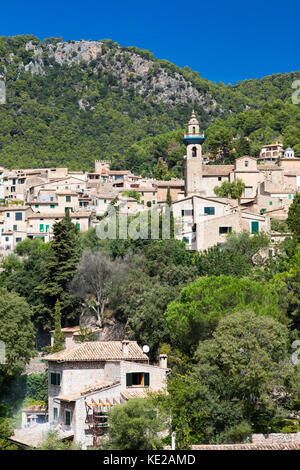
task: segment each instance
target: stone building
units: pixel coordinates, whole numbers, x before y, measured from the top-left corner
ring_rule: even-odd
[[[50,423],[62,423],[62,429],[68,432],[72,431],[75,441],[80,442],[85,446],[93,445],[93,426],[90,412],[92,403],[104,403],[110,406],[124,402],[130,398],[146,396],[148,391],[157,392],[166,390],[166,377],[168,372],[166,356],[161,354],[160,365],[150,365],[147,356],[135,341],[119,341],[101,342],[101,341],[82,343],[73,348],[61,351],[43,358],[48,361],[49,387],[49,406],[48,410]]]

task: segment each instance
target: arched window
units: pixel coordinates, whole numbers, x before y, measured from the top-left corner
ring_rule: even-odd
[[[194,126],[193,128],[193,134],[197,133],[196,132],[196,128]]]
[[[198,148],[194,147],[192,149],[192,157],[197,157],[197,149]]]

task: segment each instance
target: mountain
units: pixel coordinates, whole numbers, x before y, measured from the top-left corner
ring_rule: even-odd
[[[233,139],[248,137],[243,124],[250,119],[250,132],[270,130],[262,136],[256,136],[251,144],[254,155],[258,143],[281,135],[283,127],[296,125],[293,135],[297,136],[297,108],[291,104],[292,82],[300,77],[300,72],[272,75],[259,80],[249,80],[238,82],[236,86],[212,83],[187,67],[182,69],[167,61],[156,59],[151,52],[133,47],[121,47],[111,40],[91,41],[63,41],[59,38],[51,38],[43,40],[30,36],[0,37],[0,79],[6,82],[6,104],[0,106],[0,164],[7,167],[67,166],[74,170],[92,170],[95,159],[109,159],[113,168],[129,168],[148,175],[160,170],[157,166],[158,158],[162,156],[167,165],[170,175],[180,176],[184,149],[181,143],[183,129],[194,107],[203,130],[207,129],[208,139],[207,151],[217,147],[218,141],[212,145],[210,134],[224,139],[224,132],[230,141],[228,158],[234,158],[235,154],[231,144]],[[274,119],[274,104],[281,114],[281,126],[276,122],[272,127],[260,112],[266,105]]]

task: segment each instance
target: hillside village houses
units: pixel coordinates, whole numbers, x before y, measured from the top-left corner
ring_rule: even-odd
[[[187,249],[202,250],[225,241],[228,233],[246,230],[253,234],[261,231],[270,232],[270,218],[285,219],[294,195],[300,188],[300,159],[295,157],[292,150],[288,149],[275,160],[259,161],[248,156],[239,157],[233,165],[214,165],[203,163],[202,147],[205,137],[200,134],[198,121],[193,111],[184,140],[187,154],[184,158],[184,180],[159,181],[134,175],[129,171],[110,170],[109,162],[95,161],[95,172],[69,172],[66,168],[26,169],[14,170],[0,169],[0,193],[3,204],[0,208],[1,248],[2,255],[11,252],[20,240],[39,237],[47,241],[52,240],[54,223],[61,220],[67,210],[80,231],[85,231],[99,223],[97,217],[106,213],[112,201],[119,205],[120,212],[132,215],[157,207],[165,211],[168,187],[172,198],[174,217],[179,227],[176,237],[186,243]],[[56,429],[61,439],[74,439],[86,448],[97,444],[107,428],[107,413],[110,407],[136,397],[146,397],[148,392],[166,392],[166,380],[169,372],[166,355],[160,355],[158,364],[149,364],[148,356],[135,341],[101,341],[101,332],[97,332],[96,342],[75,343],[75,336],[79,334],[79,327],[64,328],[65,350],[43,357],[48,365],[48,410],[32,408],[23,409],[22,428],[16,430],[10,440],[22,447],[37,447],[51,429]],[[240,178],[246,185],[240,200],[217,197],[213,189],[226,181],[232,182]],[[135,190],[139,195],[139,201],[126,192]]]
[[[2,256],[12,251],[18,242],[28,238],[40,237],[48,242],[53,236],[53,225],[63,217],[67,209],[74,223],[81,232],[98,225],[97,216],[103,215],[114,200],[119,207],[121,213],[132,215],[156,207],[163,211],[165,206],[168,187],[172,198],[174,215],[180,229],[176,236],[187,243],[187,248],[194,250],[201,250],[224,241],[228,232],[247,230],[253,233],[260,231],[270,232],[270,217],[285,220],[294,195],[300,187],[300,159],[295,157],[292,149],[288,148],[284,153],[280,143],[263,146],[258,160],[247,156],[236,159],[233,165],[213,165],[202,157],[202,145],[205,139],[200,133],[198,121],[193,111],[184,140],[187,150],[184,159],[184,180],[172,179],[168,181],[160,181],[135,175],[130,170],[111,170],[108,162],[96,160],[94,172],[69,171],[65,168],[20,169],[12,170],[0,168],[0,231],[0,252]],[[232,182],[241,178],[246,185],[240,201],[220,198],[215,195],[214,188],[226,181]],[[135,191],[139,196],[139,201],[134,197],[128,195],[127,191]]]

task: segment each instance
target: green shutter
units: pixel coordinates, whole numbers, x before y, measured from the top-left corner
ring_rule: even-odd
[[[65,425],[70,426],[71,422],[71,412],[67,410],[65,410]]]
[[[149,373],[144,373],[144,384],[145,386],[149,386],[150,384],[150,378]]]
[[[58,415],[58,409],[54,407],[53,410],[53,417],[54,421],[57,421]]]
[[[39,230],[40,232],[44,232],[44,224],[40,224],[39,226]]]
[[[132,373],[127,373],[126,376],[126,386],[128,387],[132,386]]]
[[[254,233],[258,233],[259,231],[259,222],[257,221],[252,221],[251,224],[251,231],[252,235]]]

